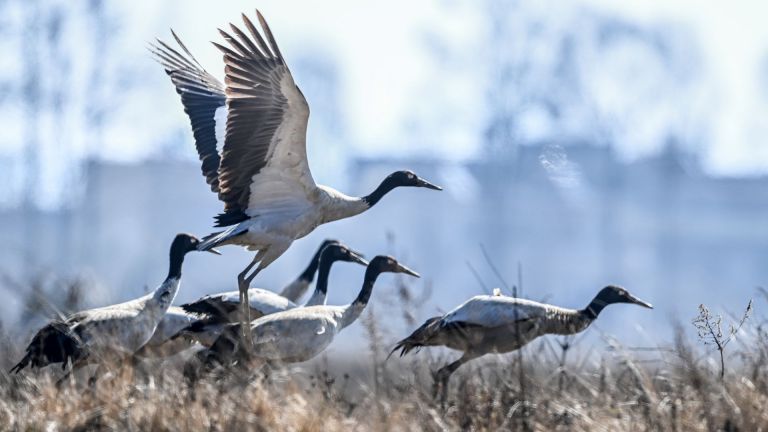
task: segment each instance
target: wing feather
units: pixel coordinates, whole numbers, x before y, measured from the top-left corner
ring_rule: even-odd
[[[196,147],[201,163],[201,170],[213,192],[219,192],[219,186],[218,173],[221,160],[218,149],[222,144],[216,134],[216,112],[225,106],[226,98],[223,84],[203,68],[183,43],[176,33],[172,31],[173,36],[183,53],[172,47],[163,41],[158,39],[156,44],[151,44],[150,49],[156,59],[165,69],[181,98],[184,109],[190,120]]]
[[[225,141],[219,171],[219,197],[225,204],[225,213],[245,213],[251,216],[270,208],[277,196],[273,193],[265,193],[261,183],[270,183],[270,189],[284,191],[283,198],[306,201],[307,186],[315,186],[307,163],[305,140],[309,109],[303,96],[296,86],[274,38],[265,20],[257,10],[257,15],[267,42],[244,14],[243,21],[250,35],[230,23],[231,33],[219,30],[228,46],[213,43],[223,53],[225,65],[225,79],[228,114]],[[275,170],[264,169],[275,166]],[[293,204],[293,208],[303,204]]]

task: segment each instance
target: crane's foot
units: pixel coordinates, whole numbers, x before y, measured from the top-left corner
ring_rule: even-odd
[[[240,317],[242,344],[241,344],[248,358],[252,352],[253,344],[252,333],[250,325],[251,319],[251,314],[248,291],[252,281],[259,272],[258,268],[249,275],[246,274],[250,270],[251,265],[238,275],[238,283],[240,298],[240,309],[241,307]]]

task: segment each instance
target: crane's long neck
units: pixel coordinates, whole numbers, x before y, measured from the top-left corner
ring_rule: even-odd
[[[584,310],[578,310],[557,308],[548,313],[546,319],[541,323],[542,329],[542,333],[551,334],[569,335],[578,333],[584,330],[591,324],[594,319],[584,313]]]
[[[174,278],[180,279],[183,262],[185,256],[187,252],[180,244],[174,243],[171,248],[170,251],[169,269],[168,274],[166,280]]]
[[[331,188],[321,186],[317,186],[326,192],[331,199],[332,204],[325,212],[323,223],[350,217],[359,214],[369,209],[378,203],[382,197],[400,185],[390,176],[382,181],[376,189],[366,196],[360,197],[353,197],[347,196]]]
[[[145,308],[147,312],[151,314],[158,322],[166,312],[171,305],[177,293],[180,286],[180,277],[168,278],[150,294]]]
[[[294,280],[283,289],[280,295],[295,303],[302,297],[314,279],[316,271],[317,272],[321,250],[318,250],[313,257],[303,272]]]
[[[171,246],[170,255],[169,270],[167,276],[163,283],[159,286],[150,294],[150,298],[147,304],[147,309],[162,316],[172,303],[180,285],[181,273],[183,262],[187,251],[181,244],[175,243]]]
[[[596,319],[601,312],[607,305],[604,301],[600,299],[598,294],[583,310],[579,311],[586,317],[591,320]]]
[[[372,192],[361,199],[367,204],[369,208],[374,206],[380,201],[382,197],[398,186],[392,182],[387,178],[381,182],[379,186]]]
[[[354,216],[368,210],[371,206],[362,198],[349,196],[327,186],[318,185],[318,190],[323,192],[321,200],[321,218],[319,223],[326,223]]]
[[[302,280],[309,284],[313,281],[319,266],[321,253],[322,253],[322,248],[316,252],[309,263],[305,269],[300,275],[298,279]]]
[[[357,297],[344,311],[341,321],[341,328],[345,327],[357,320],[369,302],[373,287],[377,278],[380,273],[381,272],[369,266],[366,271],[362,287]]]
[[[320,305],[325,304],[327,296],[327,289],[330,271],[333,261],[332,259],[323,259],[320,263],[318,280],[314,291],[312,295],[305,305],[306,306]]]
[[[566,335],[580,332],[586,329],[598,316],[607,304],[598,294],[584,309],[579,310],[565,309],[558,308],[549,315],[552,319],[547,327],[547,333],[560,334]]]

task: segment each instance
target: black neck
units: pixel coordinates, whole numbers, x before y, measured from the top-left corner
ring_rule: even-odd
[[[586,308],[581,311],[586,317],[592,320],[596,319],[600,312],[605,308],[606,304],[605,302],[597,297],[595,297]]]
[[[176,278],[181,278],[181,271],[184,257],[187,252],[184,247],[180,244],[174,243],[171,248],[170,253],[170,261],[168,274],[167,279]]]
[[[367,203],[369,207],[376,205],[381,199],[385,195],[398,186],[394,184],[387,178],[371,193],[362,199]]]
[[[324,248],[320,248],[315,254],[308,265],[298,278],[310,284],[314,279],[315,273],[317,272],[321,253]]]
[[[318,281],[315,290],[320,293],[327,294],[327,288],[330,270],[333,263],[333,259],[322,259],[319,266],[320,267],[319,272]]]
[[[363,284],[361,289],[357,297],[353,303],[358,304],[364,306],[368,304],[372,291],[373,287],[377,278],[381,272],[378,270],[373,268],[369,265],[366,271]]]

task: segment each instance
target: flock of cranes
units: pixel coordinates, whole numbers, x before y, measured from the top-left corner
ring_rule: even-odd
[[[223,84],[202,67],[174,32],[177,48],[160,40],[150,48],[169,76],[190,119],[204,178],[225,206],[223,212],[214,218],[221,230],[200,239],[188,234],[177,234],[170,247],[169,273],[153,292],[132,301],[83,311],[50,323],[36,333],[13,372],[59,363],[66,372],[60,382],[85,365],[98,364],[95,376],[106,362],[148,357],[169,356],[194,346],[199,350],[193,359],[206,366],[231,365],[244,359],[275,363],[305,362],[326,350],[340,331],[355,322],[368,303],[378,276],[386,272],[420,276],[391,256],[377,256],[366,262],[362,255],[336,239],[323,242],[304,271],[279,293],[250,286],[255,276],[282,255],[296,239],[304,237],[321,224],[358,215],[376,205],[385,194],[400,186],[442,189],[410,171],[397,171],[386,177],[374,191],[364,197],[353,197],[314,182],[308,163],[305,142],[309,108],[294,80],[264,18],[256,11],[263,35],[246,15],[242,15],[246,31],[230,24],[230,32],[219,30],[228,46],[213,43],[223,53],[226,80]],[[393,349],[402,355],[424,346],[444,346],[464,352],[460,358],[439,370],[436,381],[444,386],[451,374],[463,364],[488,353],[502,353],[515,350],[544,334],[573,334],[584,330],[609,303],[632,303],[651,309],[650,305],[617,286],[607,286],[581,311],[501,295],[475,296],[447,314],[429,319]],[[179,307],[171,305],[179,289],[183,259],[188,252],[203,251],[219,254],[216,246],[239,245],[256,252],[252,262],[237,276],[238,290],[208,295]],[[330,269],[337,260],[366,266],[360,292],[350,304],[340,306],[326,305]],[[318,274],[314,292],[303,306],[297,304]]]

